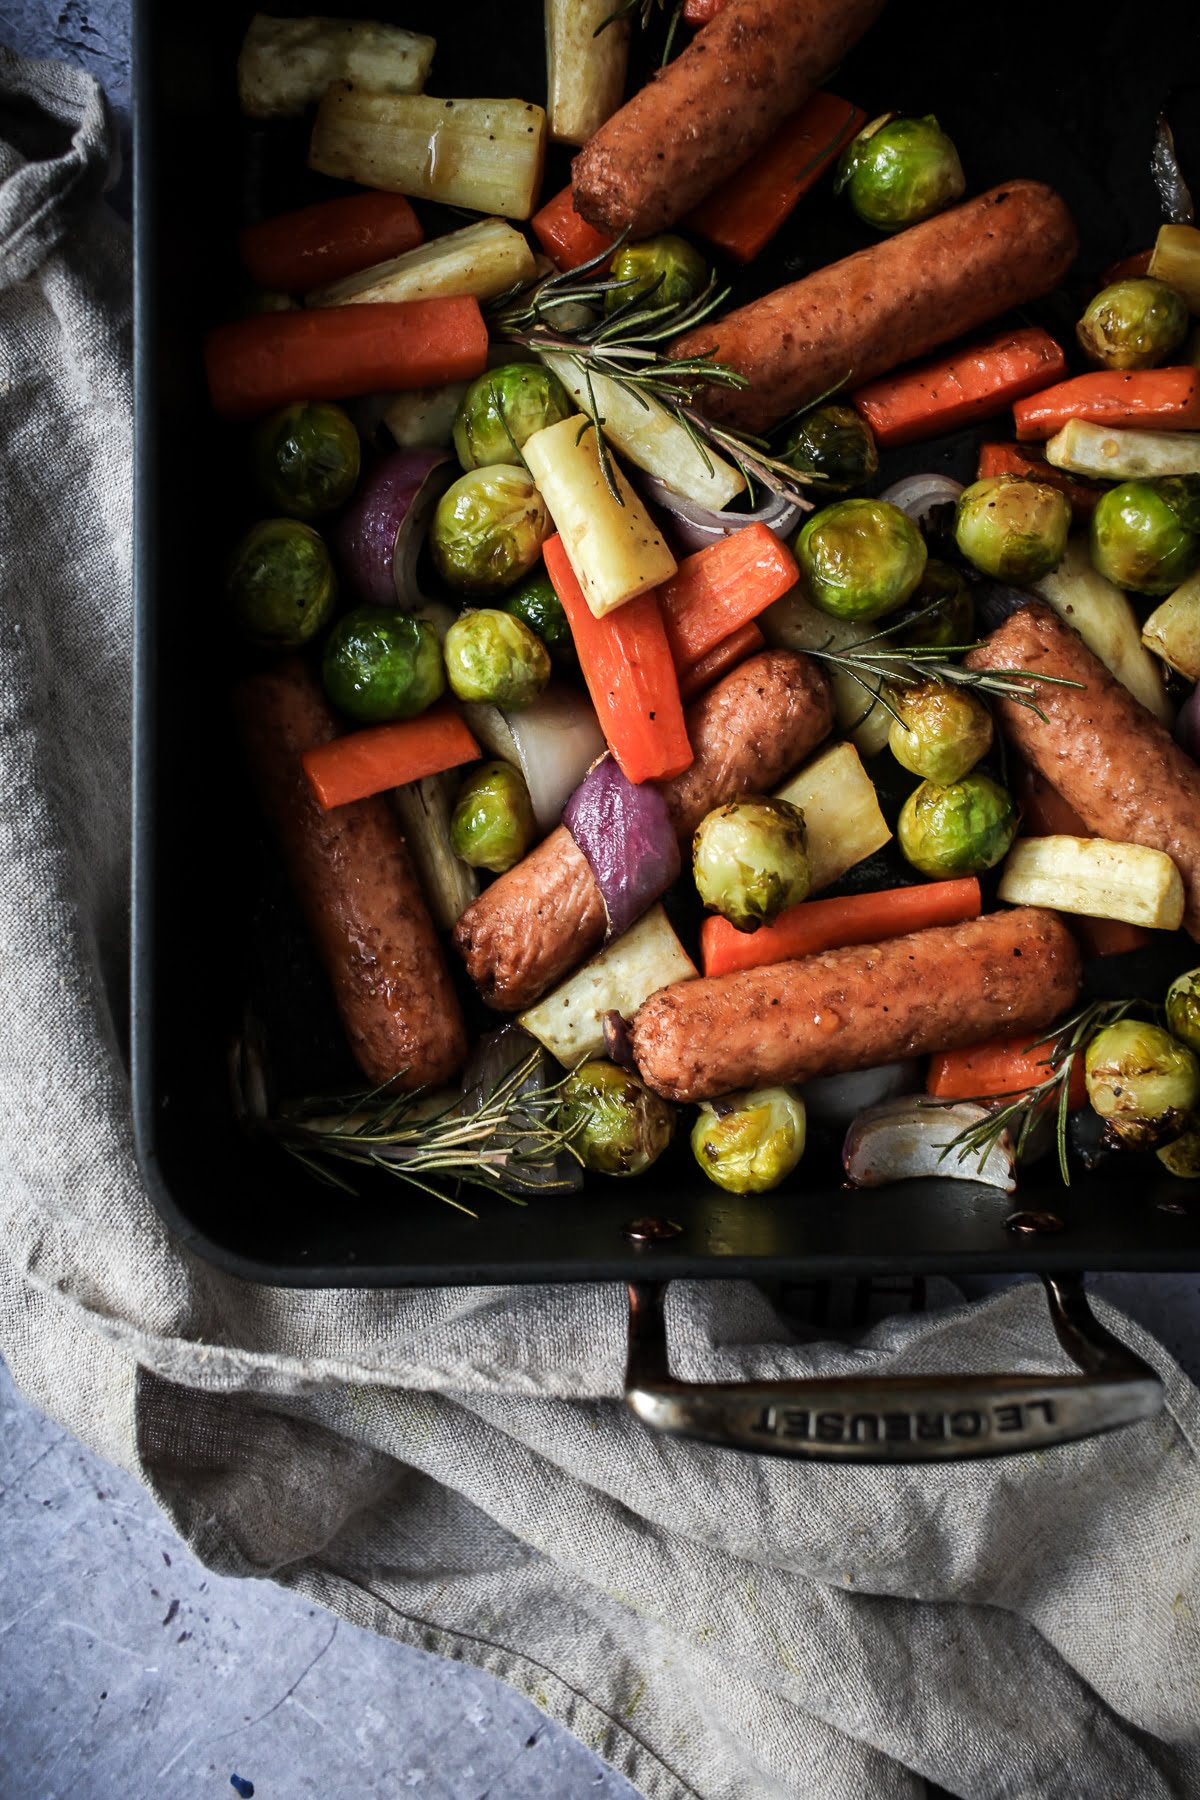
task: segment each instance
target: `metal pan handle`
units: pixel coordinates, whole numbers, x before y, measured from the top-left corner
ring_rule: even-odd
[[[1163,1405],[1162,1385],[1156,1373],[1098,1322],[1088,1306],[1082,1278],[1043,1276],[1056,1336],[1082,1372],[1078,1375],[845,1376],[774,1382],[684,1382],[670,1375],[664,1313],[665,1283],[631,1283],[625,1403],[644,1422],[663,1432],[754,1452],[823,1461],[886,1462],[950,1461],[1028,1451],[1091,1436],[1155,1415]]]

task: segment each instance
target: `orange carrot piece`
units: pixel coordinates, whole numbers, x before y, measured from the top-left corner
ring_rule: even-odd
[[[1108,267],[1100,276],[1099,285],[1101,289],[1122,280],[1143,277],[1148,274],[1153,248],[1134,253],[1119,260]]]
[[[944,1100],[991,1099],[1019,1096],[1040,1085],[1050,1076],[1050,1044],[1031,1046],[1028,1032],[1015,1037],[996,1038],[971,1046],[932,1055],[925,1085],[929,1094]],[[1079,1055],[1073,1059],[1069,1088],[1069,1106],[1074,1111],[1087,1102],[1084,1059]]]
[[[1177,366],[1157,369],[1129,371],[1097,371],[1079,375],[1019,401],[1013,408],[1017,438],[1024,441],[1048,439],[1073,418],[1114,428],[1193,429],[1200,427],[1200,371],[1192,367]]]
[[[239,235],[239,254],[250,277],[262,287],[294,294],[340,279],[418,246],[424,239],[423,229],[409,202],[403,196],[380,192],[366,192],[298,209],[244,228]]]
[[[754,623],[750,622],[731,633],[698,660],[679,670],[680,698],[686,703],[752,654],[765,647],[765,640],[762,633]]]
[[[710,193],[687,217],[687,225],[741,263],[752,261],[866,121],[867,115],[852,103],[821,90],[775,132],[767,144]]]
[[[579,215],[574,208],[572,189],[569,184],[544,205],[529,221],[546,255],[563,271],[577,267],[608,250],[613,240],[604,236]]]
[[[679,669],[691,665],[788,591],[800,579],[796,561],[787,546],[761,522],[734,531],[680,561],[676,573],[658,589],[658,598],[674,661]]]
[[[811,955],[824,950],[878,942],[932,926],[951,924],[980,917],[982,902],[978,879],[971,877],[870,893],[802,902],[784,911],[774,922],[749,933],[740,932],[721,916],[708,916],[701,927],[701,945],[705,976],[718,976]]]
[[[480,758],[481,750],[459,714],[445,701],[416,718],[355,731],[306,752],[300,760],[320,807],[326,810],[416,781]]]
[[[1043,454],[1036,448],[1028,449],[1016,444],[990,442],[980,446],[977,470],[978,479],[1010,474],[1039,481],[1065,494],[1071,503],[1072,511],[1077,520],[1089,519],[1105,489],[1073,476],[1046,462]]]
[[[319,309],[239,318],[208,333],[205,356],[211,401],[218,414],[231,419],[251,418],[298,399],[343,399],[377,390],[420,388],[475,377],[487,366],[488,330],[476,298],[461,297]]]
[[[963,350],[864,385],[850,396],[851,402],[870,426],[880,446],[892,447],[943,434],[958,426],[995,415],[1014,401],[1063,377],[1067,368],[1062,349],[1043,329],[1032,327],[1001,335]]]
[[[598,619],[592,614],[557,534],[543,545],[544,564],[568,619],[582,672],[606,741],[624,775],[634,784],[671,777],[683,772],[694,761],[683,715],[676,672],[656,595],[650,591]]]
[[[682,17],[685,24],[693,28],[699,28],[710,22],[723,8],[728,0],[685,0]]]
[[[1046,779],[1027,765],[1020,778],[1020,796],[1024,827],[1028,836],[1061,835],[1083,837],[1094,836],[1071,806]],[[1148,931],[1127,922],[1086,916],[1074,916],[1069,921],[1089,957],[1102,957],[1125,954],[1143,947],[1151,941]]]

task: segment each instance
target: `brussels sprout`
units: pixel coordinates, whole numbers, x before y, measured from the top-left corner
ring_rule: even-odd
[[[1148,276],[1121,280],[1103,289],[1089,304],[1076,328],[1080,345],[1094,362],[1115,370],[1146,369],[1168,362],[1184,342],[1188,329],[1188,307],[1182,296],[1166,283]]]
[[[605,310],[610,313],[636,299],[656,307],[683,307],[698,299],[708,285],[711,273],[703,257],[686,239],[674,234],[665,234],[625,246],[616,253],[611,263],[611,278],[631,285],[608,290],[605,299]]]
[[[1100,1030],[1090,1042],[1085,1053],[1085,1072],[1088,1097],[1093,1110],[1105,1121],[1109,1136],[1126,1148],[1151,1149],[1180,1137],[1189,1126],[1194,1108],[1200,1099],[1200,1065],[1191,1051],[1159,1026],[1134,1019],[1122,1019]]]
[[[823,492],[840,493],[864,484],[877,473],[879,465],[878,451],[870,428],[852,408],[842,405],[823,405],[804,413],[791,429],[778,455],[799,474],[820,477],[819,486]]]
[[[893,231],[925,219],[958,199],[965,192],[965,177],[956,148],[932,116],[912,117],[885,114],[866,125],[846,148],[839,161],[834,184],[835,193],[846,191],[852,208],[861,220],[884,231]]]
[[[445,691],[445,675],[438,637],[432,625],[409,614],[368,605],[351,612],[337,622],[327,641],[321,670],[327,694],[336,707],[358,723],[373,724],[413,717],[425,710]]]
[[[589,1170],[615,1176],[637,1175],[649,1168],[665,1150],[674,1132],[675,1115],[669,1104],[650,1091],[638,1076],[604,1059],[592,1058],[579,1065],[561,1086],[560,1125],[570,1136],[570,1142]]]
[[[254,472],[259,488],[279,511],[297,518],[310,519],[337,509],[350,497],[359,477],[361,452],[358,434],[348,415],[338,406],[324,402],[296,402],[266,417],[256,428],[252,449]]]
[[[1194,533],[1200,533],[1200,475],[1180,475],[1160,478],[1154,484],[1159,495],[1168,505],[1184,528]]]
[[[535,823],[528,789],[521,773],[510,764],[491,760],[467,775],[459,793],[450,824],[450,842],[455,855],[472,867],[503,874],[522,858],[534,837]]]
[[[935,558],[930,558],[906,609],[899,617],[893,630],[894,641],[901,645],[941,647],[966,645],[973,641],[975,628],[975,606],[969,587],[958,570]],[[904,623],[910,614],[913,620],[911,624]]]
[[[731,1094],[713,1102],[703,1102],[691,1133],[691,1146],[695,1159],[708,1178],[725,1190],[738,1194],[766,1192],[779,1185],[799,1165],[806,1143],[806,1109],[800,1096],[790,1087],[778,1086]]]
[[[522,464],[521,447],[537,430],[567,418],[579,410],[556,376],[540,363],[515,362],[487,371],[470,383],[459,405],[453,428],[454,447],[464,471],[486,466]]]
[[[1155,596],[1167,595],[1183,582],[1200,561],[1200,534],[1187,529],[1154,484],[1147,482],[1125,482],[1104,493],[1095,509],[1090,526],[1091,557],[1096,570],[1120,588]]]
[[[448,629],[443,647],[447,676],[452,690],[460,700],[491,703],[503,710],[517,710],[535,700],[549,680],[551,666],[548,652],[538,637],[521,619],[497,609],[481,609],[466,612]]]
[[[498,465],[467,472],[451,485],[436,506],[428,541],[434,565],[441,578],[452,588],[470,594],[494,595],[514,585],[532,568],[551,529],[546,508],[526,470]]]
[[[231,557],[227,578],[227,590],[238,628],[253,642],[263,648],[297,648],[308,642],[327,625],[334,612],[337,589],[333,567],[325,542],[314,529],[293,519],[268,519],[255,524],[244,536]]]
[[[561,602],[548,575],[541,569],[532,574],[501,601],[502,609],[518,618],[532,630],[547,648],[554,666],[564,672],[574,671],[578,665],[572,634]]]
[[[840,619],[871,621],[892,611],[908,599],[922,578],[926,563],[926,548],[918,527],[897,508],[880,500],[860,498],[839,501],[814,513],[799,530],[794,546],[807,596],[820,610]]]
[[[1173,981],[1166,995],[1166,1015],[1167,1025],[1172,1035],[1192,1051],[1200,1055],[1200,967],[1182,974]]]
[[[1019,811],[1005,789],[986,775],[974,773],[951,785],[942,787],[926,780],[907,798],[896,825],[899,847],[910,864],[929,877],[940,878],[975,874],[995,866],[1009,850],[1019,824]]]
[[[893,754],[905,769],[931,782],[947,785],[958,783],[990,749],[993,736],[992,718],[986,707],[971,693],[943,682],[933,680],[888,692],[889,701],[900,717],[892,721],[888,741]]]
[[[693,840],[693,875],[704,906],[721,914],[740,931],[752,931],[775,917],[786,907],[805,899],[812,881],[806,850],[806,831],[803,810],[787,801],[759,796],[747,796],[710,811],[701,821]]]
[[[1071,521],[1070,503],[1065,494],[1044,483],[1017,476],[1000,476],[978,481],[965,488],[956,506],[954,533],[959,551],[980,570],[1002,581],[1028,585],[1055,569],[1065,554]]]
[[[1200,1130],[1192,1129],[1157,1151],[1158,1160],[1174,1177],[1185,1179],[1200,1179]]]

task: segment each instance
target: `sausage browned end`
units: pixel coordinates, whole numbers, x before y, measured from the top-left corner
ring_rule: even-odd
[[[845,384],[856,387],[1054,288],[1068,270],[1077,249],[1076,233],[1066,205],[1053,189],[1036,181],[1020,180],[998,187],[769,294],[674,341],[671,354],[691,356],[707,351],[748,377],[746,389],[708,388],[702,402],[706,415],[755,432]]]
[[[784,118],[798,110],[882,11],[884,0],[729,0],[717,17],[594,135],[572,164],[573,200],[581,216],[613,237],[628,229],[636,240],[675,222],[765,143]]]
[[[1045,1029],[1074,1002],[1080,986],[1080,956],[1072,935],[1057,914],[1033,908],[1000,913],[958,925],[928,929],[868,946],[841,949],[722,977],[676,983],[651,996],[636,1013],[630,1035],[637,1067],[651,1088],[675,1102],[693,1102],[736,1090],[865,1068],[976,1042],[998,1034]]]
[[[295,658],[245,680],[236,695],[240,725],[260,803],[281,846],[289,875],[330,980],[350,1046],[363,1073],[374,1086],[393,1079],[404,1090],[444,1082],[462,1066],[467,1048],[465,1026],[446,962],[407,855],[397,819],[382,795],[324,811],[317,805],[301,766],[301,755],[338,735],[338,726],[313,675]]]
[[[994,702],[1006,737],[1064,798],[1096,836],[1160,849],[1175,861],[1186,889],[1185,927],[1200,940],[1200,768],[1176,745],[1164,727],[1112,676],[1071,628],[1041,602],[1019,609],[966,660],[968,665],[1054,676],[1084,684],[1079,689],[1040,685],[1036,699],[1044,720],[1029,708],[1001,698]]]
[[[826,676],[811,659],[785,650],[768,650],[748,659],[694,702],[684,715],[695,760],[686,772],[661,786],[680,839],[687,840],[707,811],[740,793],[771,788],[783,779],[830,731],[834,715]],[[454,930],[454,941],[485,1001],[499,1011],[518,1011],[531,1004],[601,945],[607,922],[602,898],[589,866],[569,832],[560,826],[526,858],[491,884],[463,914]]]

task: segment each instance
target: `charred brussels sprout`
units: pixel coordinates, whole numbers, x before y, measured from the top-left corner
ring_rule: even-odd
[[[550,657],[543,643],[522,620],[506,612],[492,609],[469,610],[450,627],[443,646],[447,675],[452,690],[460,700],[490,703],[504,710],[517,710],[530,704],[542,691],[550,677]]]
[[[564,672],[576,669],[578,662],[571,630],[562,604],[549,577],[544,570],[537,570],[502,600],[502,609],[525,623],[545,645],[554,666]]]
[[[993,723],[987,708],[970,693],[942,682],[930,681],[888,692],[890,703],[900,716],[892,722],[888,739],[893,754],[903,767],[931,782],[947,785],[958,783],[987,752],[993,741]]]
[[[1192,572],[1200,558],[1200,535],[1188,529],[1156,486],[1149,482],[1126,482],[1111,489],[1101,497],[1091,520],[1090,543],[1093,564],[1102,575],[1123,589],[1154,596],[1170,594]]]
[[[929,558],[924,574],[904,612],[896,622],[895,641],[901,645],[943,647],[968,645],[973,641],[975,626],[974,600],[965,580],[957,570],[934,558]],[[905,622],[911,616],[912,624]]]
[[[775,918],[783,909],[806,898],[812,880],[806,849],[806,831],[803,811],[788,801],[750,795],[713,810],[702,820],[693,838],[693,870],[696,887],[706,907],[721,914],[740,931],[751,931]]]
[[[610,313],[636,299],[644,304],[656,307],[683,307],[698,299],[708,285],[710,272],[703,256],[686,240],[676,234],[664,234],[625,246],[616,253],[611,263],[611,278],[631,285],[609,290],[605,298],[605,310]]]
[[[806,1111],[802,1099],[792,1088],[779,1086],[732,1094],[701,1105],[691,1136],[691,1147],[697,1163],[711,1181],[727,1191],[738,1194],[767,1192],[780,1184],[798,1166],[806,1145]]]
[[[835,193],[845,192],[857,217],[883,231],[894,231],[927,218],[949,205],[965,192],[965,177],[956,148],[933,116],[913,117],[885,114],[866,125],[841,155],[835,179]]]
[[[445,673],[436,631],[430,623],[401,612],[368,605],[347,614],[336,624],[327,641],[322,666],[324,685],[331,701],[341,711],[359,723],[373,724],[414,717],[431,705],[445,690]]]
[[[822,491],[835,494],[848,491],[865,483],[877,473],[879,465],[878,453],[872,431],[851,407],[830,404],[818,407],[804,414],[791,429],[779,453],[780,459],[789,464],[800,476],[813,475]]]
[[[868,622],[891,612],[906,601],[920,582],[926,566],[926,548],[919,529],[900,509],[880,500],[860,498],[840,501],[813,514],[796,535],[795,550],[806,595],[821,610],[838,618]]]
[[[1189,319],[1187,304],[1177,290],[1150,276],[1125,279],[1106,287],[1092,300],[1076,326],[1079,343],[1091,360],[1105,367],[1117,370],[1152,368],[1169,360],[1179,350],[1187,335]]]
[[[1085,1062],[1087,1093],[1092,1108],[1105,1122],[1110,1137],[1129,1149],[1152,1149],[1180,1137],[1190,1124],[1200,1093],[1200,1066],[1192,1052],[1159,1026],[1134,1019],[1122,1019],[1100,1030],[1087,1047]]]
[[[1177,977],[1168,990],[1166,998],[1166,1018],[1168,1027],[1173,1036],[1195,1053],[1200,1055],[1200,968],[1195,968]]]
[[[1200,1130],[1192,1129],[1157,1151],[1158,1161],[1176,1178],[1200,1180]]]
[[[518,362],[487,371],[470,383],[459,406],[453,428],[453,442],[464,471],[495,465],[521,465],[521,447],[536,431],[567,418],[578,409],[556,376],[541,364]]]
[[[1007,791],[986,775],[974,773],[947,787],[926,781],[909,796],[898,818],[897,837],[902,853],[915,868],[932,879],[977,874],[996,865],[1009,850],[1019,823],[1019,812]]]
[[[616,1176],[638,1175],[650,1167],[667,1147],[673,1134],[676,1118],[669,1104],[650,1091],[638,1076],[600,1057],[586,1060],[566,1079],[561,1090],[560,1125],[570,1136],[570,1143],[591,1171]]]
[[[455,855],[471,866],[500,874],[511,868],[523,857],[534,837],[534,818],[527,786],[520,772],[509,764],[492,760],[468,774],[462,786],[450,822],[450,842]]]
[[[453,483],[437,504],[428,539],[434,567],[449,587],[467,594],[493,595],[515,585],[537,561],[550,528],[545,506],[526,470],[498,465],[469,471]]]
[[[352,421],[340,407],[324,402],[297,402],[270,415],[259,424],[254,434],[252,454],[256,480],[263,493],[281,512],[297,518],[312,519],[337,509],[348,499],[357,482],[360,469],[360,440]]]
[[[1033,582],[1055,569],[1064,556],[1071,522],[1070,502],[1065,495],[1049,485],[1017,476],[1000,476],[978,481],[966,488],[958,500],[955,517],[955,540],[960,551],[979,569],[996,579],[1021,585]]]
[[[307,643],[327,625],[333,614],[337,590],[333,566],[324,541],[314,529],[294,519],[270,519],[259,522],[248,531],[234,551],[227,576],[227,590],[237,625],[247,638],[262,648],[297,648]]]

